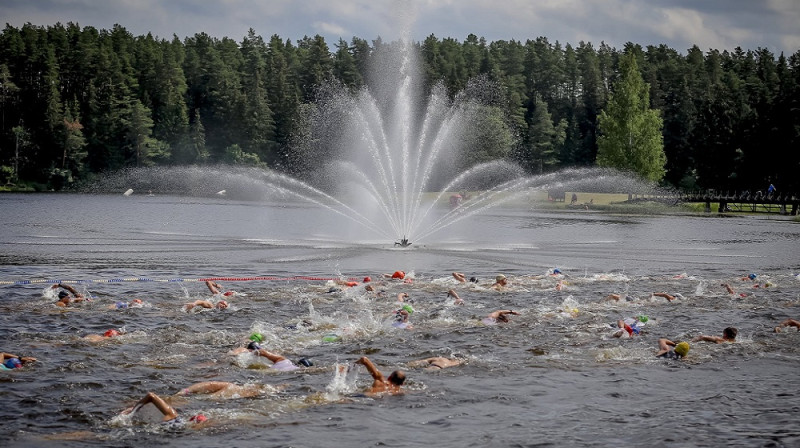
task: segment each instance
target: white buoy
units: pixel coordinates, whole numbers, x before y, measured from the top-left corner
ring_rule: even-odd
[[[124,192],[124,196],[129,196],[133,193],[133,189],[128,189],[128,190]]]
[[[217,195],[221,195],[222,196],[226,195],[226,190],[222,190],[218,192],[217,191]]]

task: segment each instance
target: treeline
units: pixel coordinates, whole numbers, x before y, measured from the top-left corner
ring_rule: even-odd
[[[321,36],[305,37],[295,42],[273,35],[267,42],[252,30],[240,42],[227,38],[217,39],[203,33],[182,40],[133,35],[120,25],[106,31],[71,23],[44,27],[27,24],[18,29],[7,24],[0,37],[0,185],[30,185],[40,189],[61,189],[104,172],[134,166],[228,163],[262,166],[293,174],[292,136],[299,135],[318,86],[333,79],[354,89],[368,83],[370,60],[381,46],[398,44],[354,37],[350,42],[341,39],[330,48]],[[723,190],[764,189],[770,182],[783,191],[800,191],[800,53],[776,56],[767,49],[702,52],[696,45],[683,54],[664,45],[645,47],[628,42],[622,50],[581,42],[575,47],[540,37],[534,40],[488,42],[471,34],[464,41],[430,36],[417,45],[428,89],[441,82],[452,96],[480,75],[501,86],[505,117],[519,139],[509,154],[531,174],[596,163],[599,119],[619,77],[621,55],[633,54],[644,81],[649,84],[650,104],[663,117],[663,147],[667,162],[663,183],[682,188],[713,188]]]

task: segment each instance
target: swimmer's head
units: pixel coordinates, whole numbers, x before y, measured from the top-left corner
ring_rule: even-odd
[[[189,419],[190,422],[197,423],[201,423],[209,419],[203,414],[198,414],[193,416]]]
[[[306,367],[312,367],[313,365],[313,363],[307,358],[300,358],[302,359],[298,360],[297,364]]]
[[[371,282],[371,278],[368,276],[366,276],[365,278],[364,276],[363,283],[367,283]]]
[[[128,308],[128,303],[124,302],[117,302],[115,305],[117,309],[121,309]]]
[[[392,372],[387,379],[389,382],[397,386],[401,386],[404,382],[406,378],[405,373],[399,370]]]
[[[60,291],[57,298],[62,299],[66,297],[69,297],[69,293],[65,291]]]
[[[233,291],[226,291],[227,292],[223,293],[223,296],[231,296],[235,294],[235,292]]]
[[[9,369],[20,368],[22,367],[22,363],[20,359],[16,358],[10,358],[3,363],[4,366]]]
[[[248,344],[247,349],[250,350],[260,350],[261,348],[259,344],[255,341],[252,341]]]
[[[405,272],[403,271],[395,271],[392,275],[391,277],[394,279],[404,279],[405,277]]]
[[[470,277],[469,281],[473,283],[478,283],[478,281],[477,277],[476,277],[472,276],[474,277]]]
[[[734,340],[738,334],[738,330],[734,327],[728,327],[723,330],[723,335],[725,339]]]
[[[406,304],[402,306],[401,309],[409,313],[407,314],[412,314],[414,311],[413,307],[410,305]]]
[[[109,329],[104,332],[104,337],[113,337],[118,336],[120,335],[119,331],[118,331],[114,329]]]
[[[748,277],[750,280],[754,280],[758,277],[757,276],[755,273],[750,273],[748,276]]]
[[[506,276],[502,274],[498,274],[495,279],[496,283],[500,283],[506,280]]]
[[[647,321],[649,320],[648,316],[644,315],[639,315],[638,317],[637,315],[637,320],[643,323],[649,322]]]
[[[679,343],[675,346],[674,352],[678,355],[682,357],[684,357],[688,354],[690,347],[688,343],[684,341]]]
[[[228,308],[228,304],[226,301],[222,300],[221,301],[217,303],[217,308],[221,310],[224,309]]]
[[[132,303],[135,304],[141,304],[144,302],[140,299],[133,299]]]
[[[261,333],[253,332],[249,337],[250,340],[256,342],[263,342],[264,338],[264,337]]]
[[[561,273],[560,269],[556,268],[553,270],[553,274],[561,274]]]

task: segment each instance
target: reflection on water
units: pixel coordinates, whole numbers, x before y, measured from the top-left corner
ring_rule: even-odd
[[[337,219],[307,206],[281,207],[195,198],[52,195],[0,195],[0,281],[73,280],[78,290],[95,297],[90,303],[59,309],[49,283],[1,284],[0,323],[4,351],[38,357],[36,366],[0,373],[5,434],[16,443],[120,446],[159,443],[181,446],[362,446],[367,444],[471,446],[632,444],[695,445],[796,445],[800,440],[797,368],[799,334],[793,330],[778,334],[771,330],[786,317],[800,318],[800,253],[797,249],[797,223],[783,219],[668,216],[610,216],[598,213],[498,210],[456,224],[422,244],[404,250],[368,235],[353,239],[337,234]],[[127,421],[115,416],[150,390],[168,396],[195,382],[216,380],[286,386],[253,398],[221,400],[192,396],[174,402],[181,413],[204,412],[214,423],[205,429],[168,430],[157,424],[158,414]],[[366,353],[387,374],[412,360],[434,356],[459,357],[465,364],[438,371],[409,368],[406,396],[375,399],[351,395],[371,382],[362,366],[343,377],[334,366],[348,365]],[[265,336],[264,345],[292,360],[309,357],[315,366],[295,372],[276,372],[261,360],[227,354],[256,330]],[[730,324],[740,329],[736,344],[693,343],[688,359],[675,362],[654,358],[658,337],[688,341],[700,334],[718,334]],[[225,276],[224,287],[236,291],[227,310],[184,311],[182,304],[201,299],[217,301],[197,278]],[[397,293],[407,292],[413,302],[412,331],[392,328]],[[648,315],[641,335],[625,340],[611,336],[618,318]],[[496,308],[519,311],[508,325],[486,326],[479,321]],[[83,336],[121,328],[124,335],[94,344]],[[501,271],[512,285],[501,293],[488,286]],[[411,283],[381,278],[399,268],[410,274]],[[457,283],[451,271],[477,276],[479,283]],[[116,309],[115,302],[143,299],[144,306]],[[457,307],[445,293],[453,287],[466,303]],[[364,290],[363,276],[371,276],[378,294]],[[326,279],[351,279],[359,285],[346,288]],[[651,294],[663,291],[679,297],[671,302]],[[603,299],[613,292],[624,298],[618,302]],[[729,294],[721,284],[730,283],[736,294]],[[550,275],[557,266],[565,275]]]

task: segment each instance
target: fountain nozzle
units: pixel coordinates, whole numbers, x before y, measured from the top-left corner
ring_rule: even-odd
[[[413,243],[410,243],[406,237],[405,238],[405,234],[401,240],[394,243],[395,245],[396,246],[407,247],[411,245]]]

